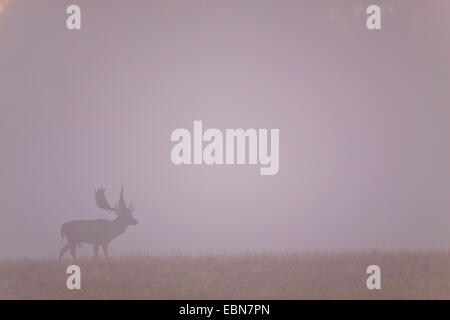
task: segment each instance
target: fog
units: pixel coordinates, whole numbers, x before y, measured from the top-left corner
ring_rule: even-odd
[[[445,249],[450,247],[450,85],[450,6],[448,0],[424,1],[115,1],[49,1],[0,0],[0,258],[56,257],[64,242],[60,236],[60,225],[72,219],[113,219],[115,215],[95,207],[94,190],[103,186],[110,204],[116,204],[123,183],[127,202],[134,200],[136,224],[110,243],[110,255],[220,254],[358,250]],[[194,120],[202,120],[204,128],[280,129],[279,173],[271,176],[259,175],[259,165],[174,165],[171,161],[171,132],[179,127],[192,131]],[[367,30],[365,7],[378,2],[382,5],[382,30]],[[82,8],[82,30],[66,29],[66,6],[76,3]],[[81,254],[91,255],[91,245],[82,245]]]

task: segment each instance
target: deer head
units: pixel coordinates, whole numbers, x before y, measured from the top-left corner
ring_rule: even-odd
[[[100,188],[95,191],[95,195],[96,203],[97,207],[106,210],[111,213],[115,213],[120,219],[128,224],[136,225],[138,222],[132,215],[135,209],[134,205],[132,200],[127,207],[124,197],[124,189],[122,184],[119,200],[114,207],[111,207],[108,202],[105,195],[105,188]]]

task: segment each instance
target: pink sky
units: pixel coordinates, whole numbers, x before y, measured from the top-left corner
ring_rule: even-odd
[[[450,244],[450,185],[449,2],[445,0],[419,1],[391,1],[393,8],[382,14],[382,31],[367,31],[363,17],[355,9],[378,1],[177,1],[20,1],[1,1],[0,17],[0,142],[2,149],[0,176],[0,257],[55,256],[63,243],[59,237],[59,225],[71,219],[110,218],[94,206],[94,188],[105,187],[111,202],[116,200],[123,182],[127,200],[134,199],[138,223],[111,244],[111,254],[162,254],[278,252],[328,250],[447,248]],[[276,176],[259,176],[259,166],[173,166],[170,157],[170,133],[177,128],[192,128],[193,120],[202,120],[205,128],[280,128],[280,170]],[[65,28],[65,8],[75,2],[82,7],[82,31],[70,31]],[[86,245],[82,251],[91,253]]]

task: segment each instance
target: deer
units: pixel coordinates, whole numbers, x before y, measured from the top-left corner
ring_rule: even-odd
[[[83,243],[92,244],[94,251],[94,259],[98,258],[99,247],[102,247],[105,259],[108,259],[108,246],[111,241],[121,234],[125,232],[126,228],[131,225],[137,225],[138,222],[132,215],[135,209],[133,201],[127,206],[124,199],[124,189],[122,185],[119,200],[114,207],[110,207],[105,195],[106,189],[102,188],[97,189],[94,193],[97,207],[101,209],[105,210],[109,213],[114,213],[117,217],[113,220],[98,219],[92,220],[74,220],[64,223],[61,227],[61,239],[67,238],[67,243],[60,249],[59,256],[59,261],[69,249],[73,259],[76,260],[76,247]]]

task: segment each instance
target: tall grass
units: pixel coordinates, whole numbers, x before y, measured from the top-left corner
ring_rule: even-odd
[[[303,254],[223,256],[173,257],[132,257],[93,261],[85,259],[77,261],[65,260],[61,262],[46,260],[33,261],[25,260],[0,262],[0,299],[7,299],[450,299],[450,254],[445,252],[402,252],[380,253]],[[64,272],[69,264],[78,264],[82,271],[82,290],[68,290],[65,285],[68,275]],[[380,265],[382,274],[382,290],[367,290],[366,285],[366,267],[372,264]]]

